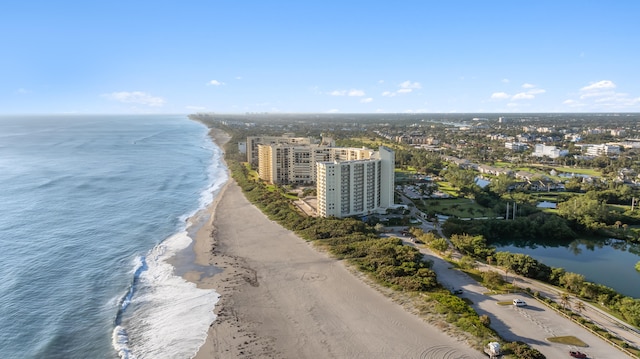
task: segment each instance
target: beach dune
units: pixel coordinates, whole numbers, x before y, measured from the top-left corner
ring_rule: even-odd
[[[222,273],[195,280],[200,287],[214,288],[221,296],[215,310],[217,317],[211,326],[206,341],[195,358],[472,358],[484,358],[479,352],[470,348],[467,344],[442,332],[439,328],[424,321],[367,284],[341,262],[315,249],[312,245],[268,218],[247,200],[236,183],[231,179],[211,207],[215,208],[211,221],[200,229],[196,237],[196,260],[204,264],[213,264],[222,269]]]

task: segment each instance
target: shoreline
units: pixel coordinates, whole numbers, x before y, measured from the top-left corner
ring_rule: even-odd
[[[464,340],[445,333],[446,328],[438,323],[428,323],[370,285],[343,263],[315,249],[312,245],[268,218],[256,207],[248,201],[231,176],[206,211],[210,217],[194,236],[194,249],[198,264],[217,266],[222,272],[206,278],[193,275],[184,276],[199,287],[214,289],[220,296],[214,310],[216,318],[208,330],[207,338],[194,358],[393,358],[430,357],[482,358],[481,353],[469,346]],[[216,129],[211,129],[210,135],[221,149],[229,138]]]

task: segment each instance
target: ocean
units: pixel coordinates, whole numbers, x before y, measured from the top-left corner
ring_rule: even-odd
[[[166,261],[175,254],[188,258],[192,243],[186,220],[211,203],[228,177],[222,158],[222,150],[210,140],[207,127],[182,115],[74,116],[4,116],[0,120],[0,358],[191,358],[205,340],[208,328],[215,318],[213,310],[219,295],[213,290],[200,289],[177,274],[194,268],[175,268]],[[196,268],[203,272],[214,273],[216,268]]]

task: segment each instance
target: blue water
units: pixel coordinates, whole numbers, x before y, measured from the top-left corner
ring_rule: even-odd
[[[551,267],[563,268],[567,271],[583,275],[587,281],[604,285],[613,289],[620,294],[640,299],[640,273],[635,269],[635,265],[640,259],[640,246],[636,244],[630,244],[624,241],[609,239],[604,241],[580,239],[574,241],[567,245],[559,246],[536,245],[532,246],[524,246],[506,245],[496,247],[500,251],[505,251],[515,253],[523,253]]]
[[[208,327],[215,318],[212,311],[218,298],[216,291],[200,289],[175,274],[177,269],[166,262],[173,255],[192,251],[186,220],[210,203],[228,175],[221,161],[222,151],[210,141],[207,128],[182,116],[25,116],[0,118],[0,358],[190,358],[204,341]]]

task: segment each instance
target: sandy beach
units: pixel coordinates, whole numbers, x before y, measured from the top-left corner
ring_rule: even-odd
[[[195,358],[469,358],[484,358],[483,354],[471,348],[464,342],[444,333],[442,328],[424,321],[367,284],[342,263],[315,249],[312,245],[269,219],[246,199],[237,184],[231,179],[206,211],[210,218],[195,236],[196,261],[200,264],[211,264],[221,268],[223,272],[203,279],[195,273],[187,274],[187,278],[203,288],[214,288],[221,296],[215,310],[217,318],[210,327],[207,339]],[[213,132],[212,136],[220,146],[229,139],[224,134]]]

